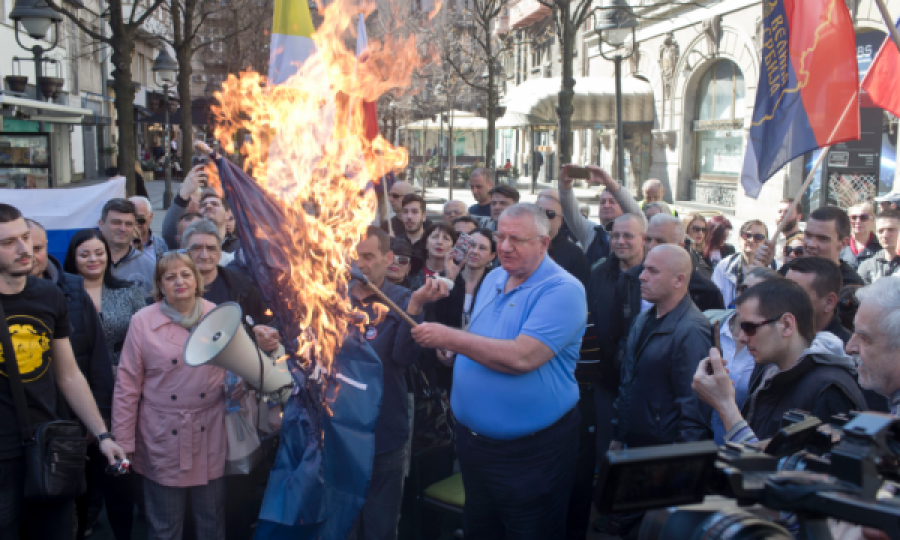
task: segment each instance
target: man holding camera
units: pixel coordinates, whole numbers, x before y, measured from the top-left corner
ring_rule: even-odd
[[[699,396],[719,413],[726,430],[725,441],[739,443],[769,438],[778,433],[784,413],[795,409],[808,411],[826,423],[835,415],[847,413],[853,410],[866,410],[866,402],[855,376],[853,361],[843,353],[843,344],[839,338],[828,332],[815,333],[813,306],[808,294],[795,282],[785,279],[774,279],[753,286],[736,300],[736,315],[740,320],[738,340],[745,345],[757,365],[751,376],[748,398],[741,410],[736,405],[734,387],[718,350],[710,348],[710,356],[701,362],[695,373],[692,386]]]
[[[36,424],[57,420],[60,408],[68,405],[97,439],[101,451],[111,464],[126,456],[109,434],[88,386],[77,364],[69,341],[70,327],[68,309],[65,298],[53,282],[29,276],[34,262],[29,227],[17,208],[0,202],[0,303],[6,316],[5,324],[15,353],[0,346],[0,468],[0,538],[67,539],[73,538],[74,501],[40,502],[24,499],[26,467],[22,439],[7,372],[8,362],[15,359],[22,381],[30,420]],[[60,393],[67,403],[57,400]]]

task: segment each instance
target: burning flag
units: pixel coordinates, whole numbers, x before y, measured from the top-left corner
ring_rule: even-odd
[[[288,353],[287,361],[297,386],[285,409],[281,445],[260,515],[257,538],[344,538],[364,501],[374,454],[373,434],[382,392],[381,366],[376,355],[358,334],[367,321],[349,300],[349,269],[356,247],[375,214],[376,197],[366,186],[392,171],[402,170],[407,164],[406,149],[392,147],[382,136],[368,137],[363,103],[374,102],[388,90],[410,87],[412,74],[422,61],[413,36],[395,33],[369,45],[364,63],[347,45],[355,30],[356,16],[372,13],[376,4],[341,0],[319,8],[325,14],[321,26],[307,38],[314,44],[303,62],[283,60],[289,44],[303,37],[303,25],[296,23],[296,13],[308,13],[304,0],[276,7],[272,55],[278,59],[271,81],[253,72],[227,78],[212,110],[216,118],[216,137],[226,148],[235,140],[244,141],[241,150],[243,171],[224,158],[216,159],[220,181],[234,212],[245,260],[274,314]],[[297,71],[284,79],[286,64]],[[294,22],[278,22],[279,13]]]

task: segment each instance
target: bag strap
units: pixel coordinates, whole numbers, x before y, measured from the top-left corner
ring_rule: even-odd
[[[33,438],[26,399],[16,356],[2,303],[0,303],[0,343],[4,352],[3,354],[17,417],[22,437],[23,444],[28,444]]]

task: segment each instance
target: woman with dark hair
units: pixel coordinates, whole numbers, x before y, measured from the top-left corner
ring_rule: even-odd
[[[707,224],[708,228],[705,245],[702,251],[704,259],[711,268],[715,268],[718,263],[723,259],[733,255],[736,251],[734,246],[726,242],[732,226],[729,220],[723,216],[718,215],[708,219]]]
[[[83,278],[83,287],[92,301],[99,315],[115,379],[119,359],[132,316],[147,304],[139,286],[112,276],[109,246],[100,232],[94,229],[85,229],[74,234],[69,245],[63,267],[67,273],[79,275]],[[88,469],[89,491],[76,501],[79,524],[76,536],[79,540],[87,535],[102,508],[100,504],[90,504],[91,493],[99,487],[102,492],[110,525],[116,540],[130,539],[132,532],[135,484],[137,480],[132,474],[115,477],[105,474],[103,463],[89,453]]]
[[[425,238],[425,261],[423,267],[414,275],[409,277],[410,289],[415,291],[425,283],[425,279],[437,275],[445,276],[445,260],[456,242],[458,234],[451,225],[442,222],[433,224],[425,230],[423,238]],[[455,274],[449,278],[455,279]]]
[[[100,317],[114,370],[118,365],[120,355],[132,316],[148,304],[137,285],[113,276],[112,272],[109,246],[99,231],[92,229],[86,229],[76,233],[70,242],[64,264],[64,271],[84,277],[84,287],[91,298]]]

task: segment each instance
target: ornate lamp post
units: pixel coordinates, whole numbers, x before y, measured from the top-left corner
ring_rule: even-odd
[[[605,60],[614,62],[615,66],[616,132],[617,178],[620,184],[625,184],[624,161],[624,143],[622,121],[622,78],[621,67],[622,61],[631,57],[636,47],[635,32],[638,23],[628,4],[627,0],[607,0],[604,6],[596,9],[592,13],[594,20],[594,30],[600,40],[599,53]],[[618,51],[612,58],[604,54],[602,45],[603,41]],[[619,51],[628,38],[630,32],[632,39],[632,46],[626,55]],[[602,12],[598,20],[597,11]]]
[[[178,64],[169,54],[165,48],[162,48],[154,62],[151,69],[156,80],[156,84],[163,87],[165,116],[165,155],[164,167],[165,177],[165,184],[163,198],[164,208],[169,209],[173,198],[172,191],[172,186],[169,133],[170,133],[169,108],[169,89],[175,85],[178,69]]]
[[[13,8],[9,15],[14,22],[16,42],[24,49],[29,51],[34,55],[35,71],[36,78],[35,83],[35,96],[38,101],[42,101],[41,82],[43,81],[42,70],[43,55],[57,47],[59,35],[59,24],[62,20],[62,15],[52,9],[42,0],[16,0]],[[35,44],[30,49],[21,43],[19,35],[19,28],[20,24],[31,38],[35,40],[44,40],[51,24],[55,25],[54,40],[52,45],[46,49],[39,44]]]

